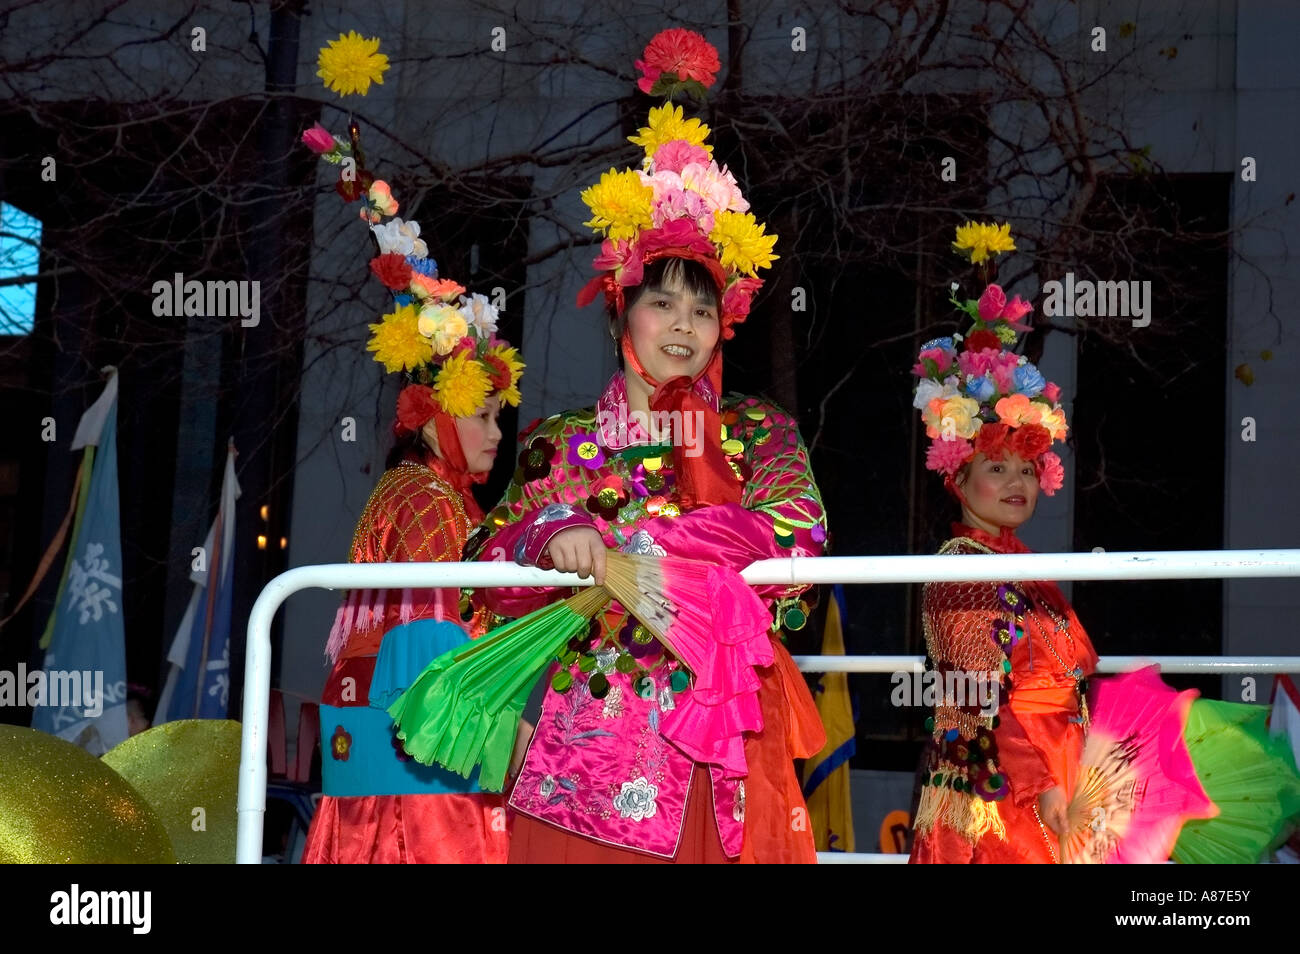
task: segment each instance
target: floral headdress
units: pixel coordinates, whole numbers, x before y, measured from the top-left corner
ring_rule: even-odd
[[[666,98],[664,104],[650,109],[647,124],[628,140],[644,149],[645,156],[640,169],[610,170],[580,196],[593,213],[586,225],[606,238],[593,264],[600,273],[579,292],[578,304],[585,307],[603,290],[607,302],[622,313],[625,289],[642,283],[645,265],[663,258],[676,257],[698,261],[712,273],[720,294],[722,338],[733,338],[735,324],[746,320],[753,296],[763,284],[756,270],[772,266],[775,238],[756,220],[731,171],[713,161],[709,127],[696,118],[686,118],[682,107],[671,102],[681,92],[701,101],[721,68],[716,49],[695,31],[671,28],[655,35],[636,64],[641,91]]]
[[[367,172],[355,120],[349,122],[349,140],[333,135],[319,123],[302,134],[302,141],[325,161],[343,166],[336,189],[346,202],[361,200],[360,218],[368,223],[379,252],[369,263],[371,271],[393,294],[394,309],[368,328],[373,333],[366,348],[388,372],[405,372],[411,382],[399,396],[395,430],[400,434],[416,432],[440,410],[452,417],[469,417],[494,393],[505,405],[519,405],[518,383],[524,367],[515,348],[496,336],[498,309],[482,294],[465,295],[465,286],[439,276],[437,266],[420,234],[420,223],[396,217],[400,206],[387,183]],[[345,96],[355,91],[364,96],[371,82],[381,83],[388,59],[377,51],[379,41],[350,33],[320,50],[319,74],[327,86]]]
[[[930,442],[926,457],[926,468],[943,474],[949,482],[963,465],[982,452],[991,460],[1001,460],[1007,452],[1033,463],[1042,492],[1050,496],[1063,485],[1063,471],[1059,456],[1049,450],[1055,441],[1064,441],[1068,425],[1059,401],[1060,387],[1046,380],[1034,364],[1009,349],[1029,327],[1021,322],[1033,307],[1016,295],[1010,302],[1000,285],[988,283],[978,299],[958,300],[958,283],[952,283],[952,303],[975,321],[967,334],[934,339],[923,344],[912,372],[920,378],[912,405],[921,412]],[[957,228],[953,250],[981,266],[985,276],[991,257],[1015,248],[1008,226],[970,222]]]

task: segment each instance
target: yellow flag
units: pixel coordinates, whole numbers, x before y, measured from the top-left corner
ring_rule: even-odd
[[[803,787],[818,851],[854,852],[855,848],[850,793],[849,762],[855,751],[855,728],[846,673],[823,673],[816,689],[816,703],[827,734],[827,743],[823,750],[805,763]],[[845,655],[842,625],[843,588],[837,585],[832,588],[832,599],[828,608],[823,638],[822,655]]]

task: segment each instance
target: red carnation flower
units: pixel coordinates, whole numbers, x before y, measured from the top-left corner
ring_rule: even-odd
[[[638,242],[644,261],[649,256],[667,249],[679,250],[683,253],[680,257],[691,257],[696,256],[717,260],[717,251],[711,240],[700,229],[693,220],[686,218],[678,218],[664,223],[661,227],[644,231],[639,237]]]
[[[508,388],[511,382],[511,372],[507,362],[495,355],[487,355],[481,360],[491,368],[490,380],[493,391],[502,391]]]
[[[989,330],[980,329],[970,334],[965,340],[966,350],[972,352],[976,352],[986,349],[1001,350],[1002,344],[998,336]]]
[[[432,420],[439,407],[434,396],[433,389],[425,385],[413,384],[405,387],[399,395],[397,406],[397,428],[400,433],[414,433],[419,431],[428,421]]]
[[[1052,443],[1050,433],[1040,424],[1025,424],[1014,430],[1007,440],[1007,447],[1013,452],[1026,461],[1032,461],[1048,450]]]
[[[392,291],[404,291],[410,283],[412,269],[400,253],[390,252],[378,256],[372,259],[369,264],[371,270],[382,283]]]
[[[996,461],[1002,459],[1007,433],[1009,429],[1007,425],[1000,423],[985,423],[976,434],[974,445],[977,453],[983,453],[987,459]]]
[[[635,66],[642,75],[637,85],[644,93],[651,93],[662,74],[672,74],[680,81],[694,80],[707,88],[712,86],[720,67],[717,51],[703,36],[691,30],[675,28],[662,31],[653,38],[643,52],[643,59],[636,61]]]
[[[725,314],[734,316],[736,320],[741,320],[749,315],[753,296],[763,283],[761,279],[745,276],[736,280],[728,287],[723,296],[722,309]]]

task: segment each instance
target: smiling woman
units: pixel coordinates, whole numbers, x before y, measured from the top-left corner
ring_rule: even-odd
[[[705,560],[739,569],[760,558],[819,554],[826,539],[825,516],[796,425],[788,413],[756,397],[720,396],[721,341],[728,316],[719,316],[721,291],[709,268],[689,258],[663,258],[645,267],[646,284],[629,292],[625,308],[612,310],[610,326],[625,362],[593,407],[548,418],[532,433],[507,496],[486,522],[485,557],[573,571],[602,581],[607,547],[633,553]],[[553,674],[537,729],[510,801],[518,815],[512,835],[511,862],[590,863],[666,860],[681,862],[812,862],[816,856],[809,827],[787,821],[808,816],[792,764],[821,750],[825,735],[803,680],[781,643],[772,638],[773,663],[758,670],[764,731],[744,734],[748,774],[741,777],[684,755],[660,734],[660,725],[692,689],[688,674],[628,611],[615,607],[600,619],[581,648]],[[539,588],[502,588],[477,592],[475,599],[501,616],[523,616],[562,594]],[[794,621],[800,586],[755,588],[775,609],[776,622]]]
[[[954,481],[963,493],[963,519],[966,524],[993,535],[1000,533],[1002,527],[1017,529],[1033,515],[1037,502],[1039,487],[1034,465],[1011,452],[1002,459],[994,460],[980,453],[959,470]]]
[[[925,754],[924,783],[913,826],[915,834],[911,860],[917,863],[1052,863],[1062,859],[1058,839],[1067,828],[1067,805],[1077,777],[1087,721],[1087,678],[1096,666],[1096,653],[1068,602],[1055,584],[1041,581],[1025,583],[928,583],[923,587],[922,618],[929,661],[938,677],[994,673],[997,704],[991,707],[947,695],[936,704],[926,727],[933,733]],[[1040,491],[1050,495],[1061,486],[1061,465],[1049,447],[1067,431],[1058,388],[1006,345],[1014,343],[1030,305],[990,284],[976,300],[955,303],[976,321],[965,338],[940,338],[923,344],[912,372],[920,378],[914,400],[931,441],[926,466],[944,475],[945,487],[961,506],[962,517],[940,554],[1029,553],[1015,533],[1033,515]],[[972,227],[959,228],[957,248],[977,262],[1015,247],[1006,231],[994,245],[964,242]]]
[[[718,289],[707,269],[697,262],[677,258],[661,259],[646,268],[644,284],[634,291],[622,315],[611,308],[611,330],[620,345],[621,359],[634,373],[627,376],[629,412],[654,423],[665,418],[681,421],[680,409],[656,408],[657,414],[650,414],[652,400],[661,383],[685,376],[694,382],[706,371],[721,341]],[[651,439],[672,439],[670,434],[651,433]]]
[[[594,214],[589,224],[605,236],[593,279],[578,297],[582,306],[604,293],[613,337],[625,363],[592,407],[558,414],[523,435],[527,444],[511,487],[484,525],[483,557],[578,572],[602,582],[607,550],[701,560],[739,570],[761,558],[820,554],[826,539],[825,515],[796,424],[788,413],[757,397],[722,396],[722,343],[747,316],[774,241],[754,219],[731,174],[712,159],[707,127],[669,103],[651,110],[649,122],[632,141],[645,147],[648,161],[641,171],[609,172],[582,196]],[[796,629],[798,597],[806,586],[756,587],[773,606],[777,625],[742,634],[771,649],[771,665],[756,667],[761,723],[727,728],[743,738],[745,770],[724,762],[717,726],[697,726],[699,761],[671,742],[660,728],[691,709],[692,676],[627,609],[614,605],[552,672],[538,725],[511,796],[516,815],[510,861],[556,863],[675,862],[813,862],[815,847],[793,761],[819,752],[826,737],[803,679],[775,633],[786,620]],[[520,617],[568,594],[550,588],[493,588],[474,597],[500,616]],[[719,640],[735,638],[755,621],[714,620]],[[681,85],[673,61],[656,74],[655,90]],[[713,48],[693,33],[689,43],[706,54]],[[657,62],[654,42],[644,59]]]

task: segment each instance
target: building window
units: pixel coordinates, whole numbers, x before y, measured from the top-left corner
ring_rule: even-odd
[[[40,220],[7,203],[0,202],[0,335],[27,335],[33,330],[35,314],[37,284],[35,280],[16,284],[13,279],[25,276],[35,276],[39,266],[42,225]]]

